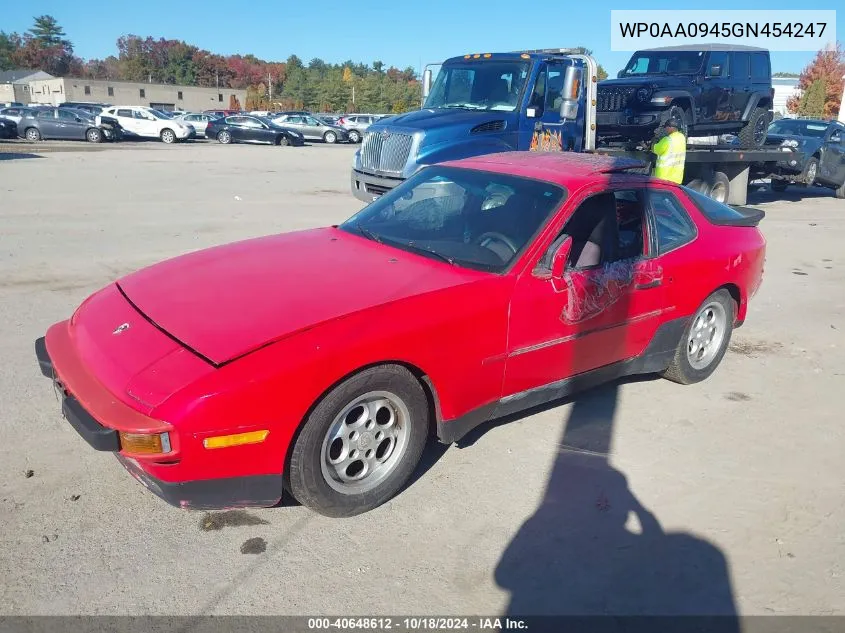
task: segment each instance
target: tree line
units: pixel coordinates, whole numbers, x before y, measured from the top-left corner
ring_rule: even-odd
[[[835,48],[820,50],[799,76],[798,89],[802,92],[789,98],[787,108],[789,112],[803,116],[816,118],[835,119],[840,110],[843,93],[843,77],[845,73],[845,55],[840,43]]]
[[[325,112],[386,112],[399,113],[419,107],[422,87],[412,66],[401,70],[377,60],[369,64],[348,60],[340,64],[330,64],[316,57],[306,64],[293,54],[284,61],[266,61],[251,55],[219,55],[179,40],[128,35],[120,37],[116,42],[117,54],[103,59],[84,60],[74,54],[73,44],[52,15],[34,17],[34,26],[24,34],[0,32],[0,70],[15,68],[40,69],[53,75],[105,80],[115,80],[241,89],[247,90],[246,108],[273,110],[303,109]]]

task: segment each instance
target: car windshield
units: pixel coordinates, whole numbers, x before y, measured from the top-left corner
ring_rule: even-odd
[[[624,76],[639,75],[670,74],[696,74],[701,68],[705,53],[701,51],[639,51],[634,53],[625,68],[620,74]]]
[[[172,119],[174,118],[172,114],[167,112],[155,109],[150,110],[157,118],[166,119]]]
[[[423,170],[376,200],[340,226],[342,230],[391,246],[455,265],[482,271],[502,272],[525,248],[565,197],[565,191],[557,185],[509,175],[451,167],[435,166]]]
[[[528,74],[528,61],[506,61],[455,62],[444,65],[439,72],[424,106],[426,108],[455,108],[471,110],[515,111]]]
[[[784,119],[773,122],[769,127],[768,132],[772,134],[785,135],[792,135],[804,137],[823,138],[828,128],[828,124],[820,121],[813,121],[789,119]]]

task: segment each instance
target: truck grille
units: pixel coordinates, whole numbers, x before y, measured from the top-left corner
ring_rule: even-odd
[[[602,112],[607,112],[620,111],[628,107],[629,103],[632,99],[637,89],[636,87],[599,87],[597,94],[597,111]]]
[[[380,172],[401,173],[407,162],[412,143],[412,136],[403,134],[386,132],[371,132],[364,138],[360,152],[362,169]]]

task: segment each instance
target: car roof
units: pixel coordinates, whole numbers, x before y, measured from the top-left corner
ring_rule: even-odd
[[[667,52],[682,51],[692,51],[696,52],[717,51],[721,52],[742,51],[764,52],[769,53],[768,49],[743,45],[711,43],[712,44],[696,44],[649,48],[645,49],[639,49],[638,52],[655,51]]]
[[[595,179],[596,175],[623,173],[636,181],[648,181],[649,177],[627,171],[632,169],[645,167],[644,163],[634,159],[614,157],[595,154],[568,152],[549,152],[513,151],[474,157],[442,163],[451,166],[503,173],[535,179],[569,187],[580,186]]]

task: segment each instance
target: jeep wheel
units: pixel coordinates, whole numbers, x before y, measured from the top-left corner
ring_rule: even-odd
[[[666,122],[673,117],[681,121],[681,126],[678,130],[686,137],[688,137],[690,124],[690,116],[687,110],[677,105],[672,105],[670,108],[662,113],[659,120],[659,126],[655,132],[656,138],[662,138],[663,134],[663,127]]]
[[[767,109],[763,108],[755,108],[752,112],[747,122],[739,132],[738,136],[742,148],[751,149],[763,146],[767,135],[767,131],[769,120],[769,113]]]

